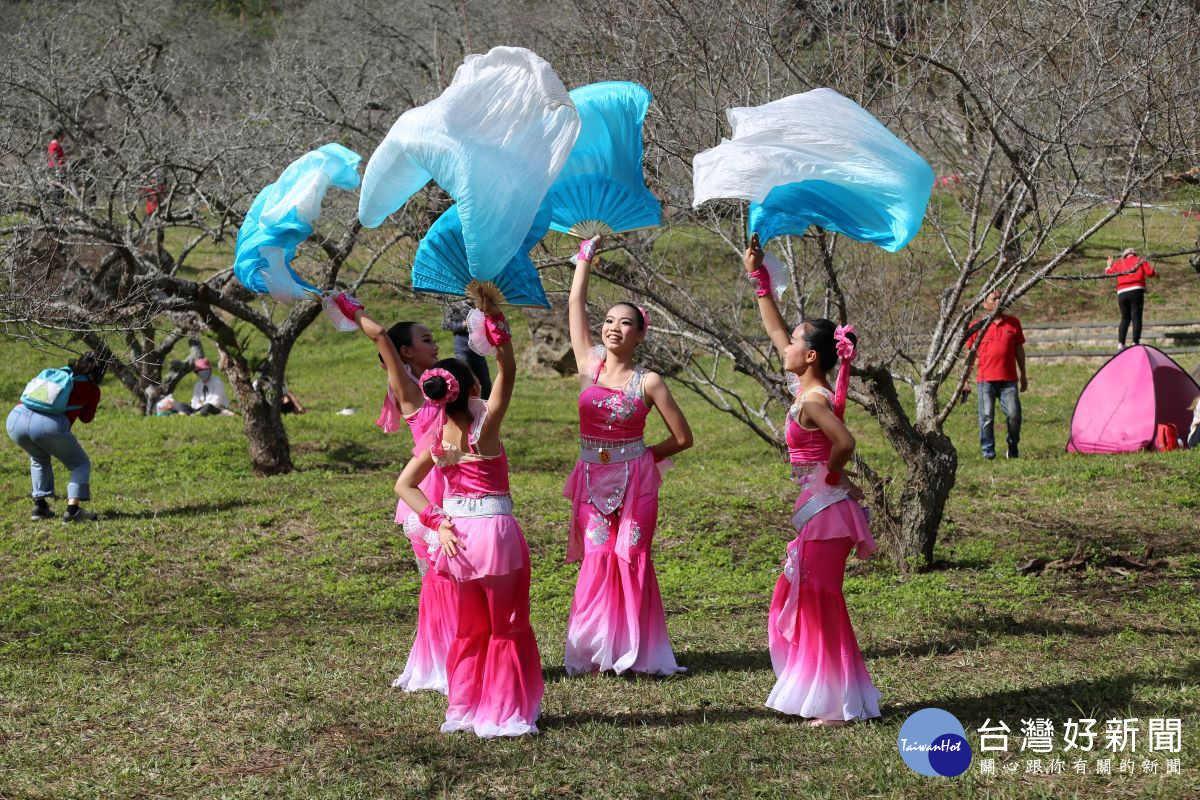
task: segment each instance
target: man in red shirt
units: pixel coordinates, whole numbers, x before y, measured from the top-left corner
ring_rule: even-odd
[[[973,332],[966,340],[965,347],[969,349],[968,368],[978,359],[977,383],[980,438],[983,458],[988,460],[995,459],[994,420],[995,401],[998,397],[1006,418],[1007,430],[1007,458],[1018,458],[1021,422],[1021,408],[1019,393],[1027,390],[1027,381],[1023,332],[1019,319],[999,312],[985,330]],[[985,298],[983,307],[989,316],[999,307],[1000,293],[992,290]],[[971,323],[972,328],[981,323],[980,319]]]
[[[1121,316],[1119,327],[1119,338],[1120,350],[1125,348],[1126,335],[1131,321],[1133,326],[1133,345],[1140,344],[1144,298],[1147,279],[1158,275],[1149,262],[1139,258],[1135,249],[1127,248],[1116,262],[1109,256],[1107,263],[1106,274],[1117,276],[1117,293],[1118,305]]]

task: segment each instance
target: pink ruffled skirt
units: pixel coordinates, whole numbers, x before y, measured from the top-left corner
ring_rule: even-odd
[[[662,600],[651,555],[651,546],[657,521],[659,473],[649,452],[632,461],[603,467],[578,462],[563,493],[572,500],[572,538],[577,542],[582,538],[582,563],[569,615],[564,661],[568,675],[608,670],[621,674],[628,670],[644,674],[669,675],[686,670],[676,662],[668,634]],[[600,509],[613,507],[613,491],[622,492],[619,506],[607,514]]]
[[[775,588],[768,620],[769,649],[777,681],[765,705],[783,713],[812,718],[836,720],[857,720],[880,716],[880,695],[870,679],[849,617],[842,589],[846,560],[854,548],[862,559],[875,549],[862,508],[850,500],[841,500],[816,513],[788,546],[783,571]],[[805,493],[797,501],[797,509],[809,497]]]
[[[448,689],[446,666],[448,653],[456,632],[457,620],[457,602],[454,579],[433,570],[426,570],[421,582],[416,633],[402,673],[391,685],[409,692],[431,690],[446,694]]]
[[[412,546],[417,565],[422,577],[419,597],[416,633],[401,675],[393,681],[392,686],[408,692],[431,690],[446,694],[448,689],[446,666],[447,656],[457,628],[457,600],[454,581],[450,577],[428,568],[432,557],[431,550],[437,546],[436,534],[420,524],[416,514],[402,501],[398,501],[395,517],[397,524],[401,524]],[[433,470],[421,485],[422,491],[436,503],[440,502],[440,476]]]
[[[528,548],[519,525],[510,514],[485,517],[460,517],[453,519],[462,547],[452,559],[439,550],[434,563],[436,570],[454,583],[457,601],[455,634],[447,656],[448,706],[442,732],[469,730],[484,738],[536,733],[544,687],[540,655],[530,620],[530,572]]]

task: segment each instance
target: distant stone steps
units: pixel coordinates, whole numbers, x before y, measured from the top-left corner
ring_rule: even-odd
[[[1100,322],[1059,322],[1022,324],[1026,339],[1025,349],[1027,358],[1067,360],[1107,359],[1117,352],[1117,329],[1119,320],[1111,319]],[[1172,356],[1200,353],[1200,320],[1150,320],[1143,322],[1141,343],[1155,347]]]

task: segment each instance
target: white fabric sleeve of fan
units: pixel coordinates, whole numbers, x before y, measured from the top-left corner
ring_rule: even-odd
[[[496,347],[489,342],[486,335],[486,317],[480,309],[474,308],[468,314],[465,322],[468,332],[468,344],[473,351],[482,356],[493,356],[496,352]]]
[[[770,253],[764,253],[763,264],[769,274],[772,290],[778,303],[781,299],[784,293],[790,285],[791,276],[790,271],[776,256]]]

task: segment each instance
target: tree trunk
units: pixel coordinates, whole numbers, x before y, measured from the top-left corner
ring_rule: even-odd
[[[294,468],[290,455],[290,445],[277,400],[276,380],[273,375],[263,376],[258,387],[254,387],[254,378],[242,353],[226,351],[222,348],[224,369],[237,396],[247,438],[252,469],[260,475],[273,475],[291,472]]]
[[[290,455],[290,445],[279,409],[277,388],[282,382],[282,368],[269,352],[267,367],[259,386],[255,388],[253,374],[235,332],[209,306],[201,308],[201,314],[209,330],[213,332],[222,356],[220,365],[234,389],[243,418],[244,429],[247,436],[252,470],[261,475],[273,475],[291,472],[294,468]],[[282,360],[285,364],[290,345],[284,349]]]
[[[915,559],[920,566],[928,567],[934,562],[934,547],[946,504],[956,479],[957,453],[949,438],[940,433],[932,432],[920,435],[918,447],[911,449],[897,448],[906,462],[907,469],[900,496],[899,557],[910,563]]]
[[[253,399],[248,402],[243,393],[238,391],[239,401],[242,406],[244,427],[248,440],[251,464],[255,472],[262,475],[273,475],[291,472],[294,468],[290,455],[290,445],[278,406],[258,392],[249,392]]]
[[[955,483],[957,464],[957,453],[949,437],[932,425],[925,425],[923,431],[913,424],[900,401],[891,373],[883,366],[867,366],[854,371],[862,377],[871,412],[876,418],[889,442],[906,464],[899,500],[900,514],[894,522],[897,530],[894,541],[889,542],[897,563],[902,566],[928,567],[932,565],[937,536],[947,500]],[[917,420],[936,419],[936,384],[922,384],[917,387]]]

